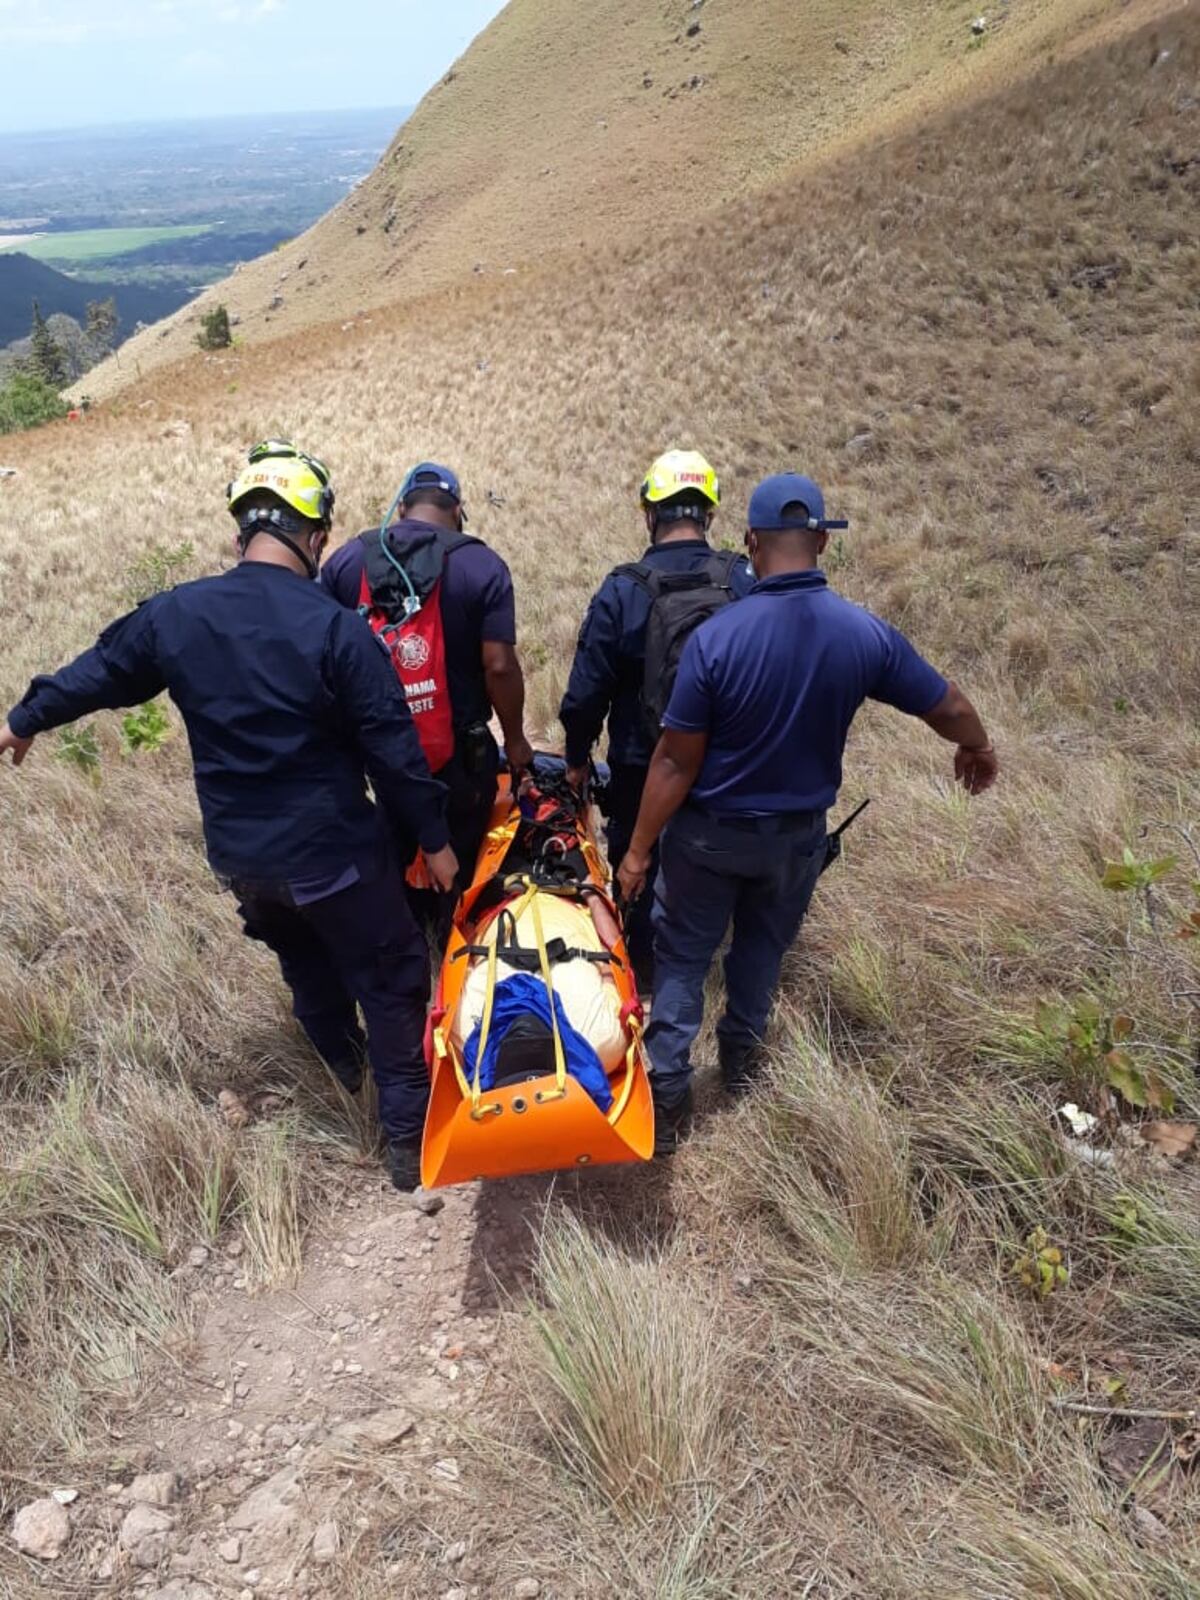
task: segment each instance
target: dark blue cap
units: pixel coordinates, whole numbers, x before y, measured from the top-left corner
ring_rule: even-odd
[[[459,480],[456,474],[448,468],[432,462],[422,462],[413,468],[405,478],[399,497],[402,502],[419,489],[439,490],[449,495],[461,505],[462,495]]]
[[[752,492],[747,522],[752,531],[767,532],[791,529],[821,531],[848,528],[848,521],[826,519],[824,496],[819,486],[809,477],[794,473],[784,473],[767,478]],[[802,516],[784,517],[784,509],[796,505],[804,507]]]

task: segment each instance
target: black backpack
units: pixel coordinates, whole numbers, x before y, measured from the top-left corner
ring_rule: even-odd
[[[630,577],[646,591],[652,601],[647,625],[641,704],[644,732],[656,744],[687,640],[700,624],[733,600],[732,572],[742,558],[734,551],[713,551],[700,566],[682,572],[667,572],[648,563],[627,564],[616,569],[614,574]]]

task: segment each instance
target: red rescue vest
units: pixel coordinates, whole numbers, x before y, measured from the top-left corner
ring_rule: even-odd
[[[388,533],[364,535],[365,558],[358,608],[387,648],[404,691],[429,768],[435,774],[449,762],[455,753],[454,715],[449,688],[441,600],[445,562],[449,553],[465,544],[479,542],[463,534],[441,529],[420,532],[397,548],[385,543]]]

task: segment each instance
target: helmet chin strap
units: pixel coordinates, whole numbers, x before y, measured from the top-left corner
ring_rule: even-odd
[[[290,550],[302,564],[309,579],[315,581],[319,572],[318,563],[291,535],[302,530],[299,522],[276,509],[258,508],[247,513],[238,521],[241,532],[241,547],[244,553],[252,539],[259,534],[265,534],[273,538]]]

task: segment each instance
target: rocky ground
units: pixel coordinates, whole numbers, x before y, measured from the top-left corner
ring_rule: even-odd
[[[472,1413],[504,1389],[504,1374],[497,1370],[498,1324],[504,1301],[526,1276],[548,1180],[398,1197],[376,1170],[354,1174],[344,1200],[323,1230],[309,1240],[304,1271],[295,1287],[254,1296],[241,1275],[239,1246],[194,1251],[181,1270],[193,1296],[199,1338],[184,1367],[133,1418],[118,1446],[129,1467],[105,1487],[64,1487],[19,1511],[12,1530],[38,1592],[120,1594],[151,1600],[256,1600],[261,1596],[330,1597],[362,1592],[360,1582],[379,1581],[379,1592],[463,1600],[478,1595],[532,1596],[545,1591],[536,1577],[511,1575],[497,1588],[490,1568],[486,1584],[454,1506],[466,1490],[455,1444]],[[413,1572],[429,1573],[418,1590]]]

